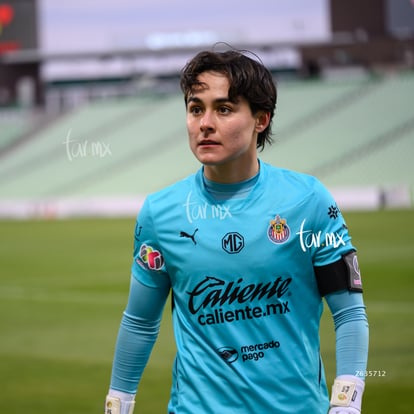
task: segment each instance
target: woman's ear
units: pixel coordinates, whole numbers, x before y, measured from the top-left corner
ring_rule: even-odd
[[[270,121],[270,114],[269,112],[259,111],[256,115],[256,132],[260,133],[261,132],[265,130],[268,126]]]

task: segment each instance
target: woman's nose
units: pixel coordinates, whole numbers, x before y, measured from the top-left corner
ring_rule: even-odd
[[[200,130],[205,133],[205,132],[209,132],[214,130],[214,124],[212,116],[210,112],[206,111],[203,115],[200,120]]]

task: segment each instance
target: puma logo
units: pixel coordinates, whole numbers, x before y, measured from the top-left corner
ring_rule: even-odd
[[[198,230],[198,229],[199,228],[195,229],[194,233],[191,235],[186,232],[182,231],[180,233],[180,237],[187,238],[191,239],[193,242],[195,246],[197,243],[195,239],[195,235]]]

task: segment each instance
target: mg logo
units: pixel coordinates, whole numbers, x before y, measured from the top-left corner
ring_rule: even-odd
[[[223,250],[230,254],[233,254],[238,253],[243,249],[244,245],[244,240],[243,236],[236,232],[230,232],[232,233],[227,233],[222,239],[222,246]]]

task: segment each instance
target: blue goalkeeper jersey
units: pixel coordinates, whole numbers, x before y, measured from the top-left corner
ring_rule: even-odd
[[[218,200],[207,191],[202,169],[190,177],[147,197],[138,217],[135,233],[133,276],[142,283],[153,288],[171,286],[173,304],[172,313],[177,351],[174,367],[169,413],[180,414],[267,414],[271,413],[286,414],[326,414],[329,404],[323,367],[320,355],[319,326],[323,306],[314,271],[314,266],[322,266],[338,261],[344,254],[354,250],[343,218],[332,196],[318,180],[310,176],[282,169],[260,162],[260,171],[256,182],[247,197]]]

